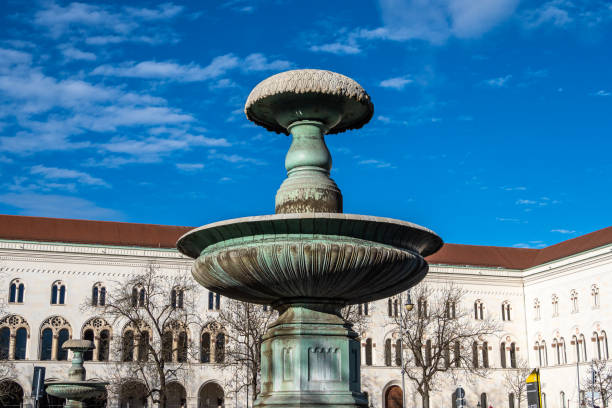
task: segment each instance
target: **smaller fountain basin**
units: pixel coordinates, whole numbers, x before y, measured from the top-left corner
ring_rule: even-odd
[[[74,400],[78,401],[103,395],[106,391],[107,382],[76,381],[62,380],[58,380],[56,381],[52,381],[46,382],[46,392],[49,394],[59,398],[63,398],[69,400]]]

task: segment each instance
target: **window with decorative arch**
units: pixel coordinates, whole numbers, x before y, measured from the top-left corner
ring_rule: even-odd
[[[420,296],[417,302],[417,311],[418,317],[422,318],[426,318],[428,315],[428,304],[427,300],[424,296]]]
[[[139,307],[144,307],[146,299],[146,292],[144,286],[141,284],[137,284],[132,288],[131,301],[132,307],[136,308]]]
[[[456,302],[454,301],[446,301],[445,306],[445,315],[444,313],[445,318],[450,319],[455,319],[456,317]]]
[[[593,332],[592,343],[593,341],[594,351],[593,349],[594,355],[599,360],[605,360],[609,359],[607,333],[602,329],[599,333],[596,331]]]
[[[534,320],[540,320],[541,318],[541,307],[540,302],[538,298],[534,299]]]
[[[371,338],[367,338],[364,345],[365,351],[365,365],[370,366],[374,365],[373,364],[373,342]]]
[[[227,338],[227,334],[223,326],[216,322],[212,321],[205,325],[202,330],[200,337],[200,363],[215,363],[219,364],[225,362],[225,353]]]
[[[578,304],[578,292],[574,289],[570,292],[571,312],[572,313],[578,313],[579,309]]]
[[[484,308],[485,310],[484,303],[479,299],[474,302],[474,316],[475,320],[483,320],[484,318]]]
[[[170,321],[163,329],[162,342],[162,357],[165,362],[176,362],[180,363],[187,362],[189,347],[189,336],[188,329],[183,322],[177,321]]]
[[[510,302],[506,300],[506,301],[503,302],[501,306],[502,318],[503,321],[511,321],[511,307]]]
[[[127,324],[122,331],[121,346],[121,358],[123,362],[131,362],[135,361],[146,362],[149,358],[152,335],[152,331],[149,325],[145,321],[139,322],[131,322]]]
[[[551,299],[552,307],[552,316],[555,317],[559,316],[558,297],[556,294],[553,294]]]
[[[63,343],[71,338],[72,338],[72,328],[66,319],[60,316],[53,316],[46,319],[42,324],[40,330],[40,360],[59,360],[57,361],[67,360],[68,356],[68,351],[62,348]]]
[[[369,314],[369,303],[365,302],[367,303],[362,303],[358,304],[358,315],[361,316],[368,316]]]
[[[21,279],[17,278],[18,279],[14,279],[10,282],[9,289],[9,303],[14,304],[20,304],[24,302],[25,286]]]
[[[27,342],[30,336],[30,329],[26,320],[21,316],[12,314],[14,315],[7,315],[0,320],[0,360],[26,360]]]
[[[575,356],[576,362],[587,362],[587,355],[586,342],[585,338],[583,334],[579,334],[577,335],[573,335],[571,344],[575,346]]]
[[[595,284],[594,283],[591,287],[592,307],[594,309],[596,309],[600,307],[600,301],[599,286]]]
[[[81,339],[93,341],[95,349],[86,351],[83,356],[84,361],[109,361],[110,353],[110,344],[112,337],[112,328],[105,319],[98,317],[93,317],[86,321],[82,328]]]
[[[384,354],[384,358],[385,366],[391,366],[392,364],[392,340],[388,338],[388,339],[385,340]]]
[[[66,287],[64,283],[60,280],[53,282],[51,289],[51,305],[64,305],[66,298]]]
[[[558,336],[553,339],[553,343],[551,345],[554,350],[555,348],[555,356],[556,364],[559,365],[566,364],[567,360],[566,347],[564,338]]]
[[[92,306],[99,306],[101,307],[106,305],[106,287],[100,282],[98,282],[93,285],[92,290]]]
[[[176,286],[171,291],[171,297],[170,302],[172,307],[176,309],[183,309],[184,307],[184,292],[185,292],[184,288]]]

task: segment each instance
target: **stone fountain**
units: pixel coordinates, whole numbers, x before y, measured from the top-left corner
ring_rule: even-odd
[[[342,193],[330,176],[331,158],[323,136],[363,127],[373,116],[373,105],[367,92],[354,80],[334,72],[308,69],[283,72],[268,78],[256,86],[248,97],[245,108],[246,118],[271,131],[293,136],[285,162],[287,177],[277,192],[275,214],[226,220],[194,229],[178,239],[177,247],[180,252],[196,259],[192,271],[194,278],[208,289],[234,299],[262,304],[270,304],[279,311],[279,317],[266,334],[262,347],[261,391],[255,403],[256,407],[365,407],[367,402],[360,385],[360,344],[357,333],[340,317],[340,309],[346,305],[372,301],[394,295],[411,287],[423,279],[429,269],[424,257],[437,251],[444,243],[434,232],[412,223],[386,218],[342,213]]]
[[[86,371],[83,365],[83,353],[94,348],[93,342],[89,340],[75,340],[68,340],[63,343],[62,348],[73,351],[72,365],[69,370],[67,380],[55,380],[45,381],[47,393],[53,396],[66,399],[65,407],[70,408],[84,408],[83,400],[99,397],[103,395],[106,390],[107,382],[85,381]]]

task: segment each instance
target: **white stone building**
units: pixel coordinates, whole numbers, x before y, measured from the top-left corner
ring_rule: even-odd
[[[485,339],[490,370],[490,377],[465,386],[468,404],[512,408],[516,406],[502,382],[503,374],[519,360],[525,360],[530,367],[541,367],[544,408],[576,408],[578,399],[577,369],[582,376],[592,358],[609,359],[606,331],[612,330],[611,288],[608,277],[612,276],[612,226],[542,249],[526,249],[448,244],[438,253],[428,258],[431,270],[426,280],[435,285],[451,281],[466,289],[471,306],[503,323],[503,333],[499,338]],[[123,328],[113,326],[82,310],[82,304],[96,292],[99,298],[107,289],[109,283],[141,271],[152,262],[168,273],[190,268],[192,261],[174,250],[176,239],[190,228],[151,225],[9,216],[0,216],[0,248],[1,294],[6,304],[4,316],[0,320],[0,358],[12,360],[13,379],[23,390],[23,405],[32,405],[31,386],[34,366],[46,366],[47,378],[64,378],[69,366],[68,356],[57,347],[65,338],[94,337],[98,350],[86,364],[89,378],[104,378],[108,355],[104,344],[114,345],[109,339],[122,335]],[[368,394],[372,408],[393,408],[389,400],[401,383],[399,367],[385,365],[385,342],[391,337],[386,299],[370,307],[369,328],[362,338],[362,387]],[[192,407],[246,407],[245,395],[232,395],[223,391],[230,372],[216,364],[213,357],[190,362],[188,379],[173,385],[172,405]],[[431,406],[451,408],[453,392],[458,384],[449,384],[432,392]],[[139,406],[146,402],[123,395],[109,395],[108,405],[115,407]],[[202,289],[201,309],[207,321],[214,321],[216,304],[209,310],[207,289]],[[421,401],[407,380],[407,407],[420,407]],[[200,339],[205,328],[193,328],[189,334]],[[366,354],[371,354],[371,361],[366,361]]]

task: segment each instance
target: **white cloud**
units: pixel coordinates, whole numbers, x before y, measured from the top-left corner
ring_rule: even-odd
[[[110,185],[102,179],[94,177],[87,173],[75,170],[52,167],[48,167],[41,165],[35,165],[30,170],[30,174],[35,175],[39,175],[46,179],[54,180],[61,179],[73,179],[82,184],[106,187],[110,187]]]
[[[610,92],[603,90],[598,90],[598,91],[593,93],[592,95],[597,96],[610,96],[611,94]]]
[[[50,194],[24,193],[7,193],[0,195],[0,203],[18,208],[21,215],[29,215],[36,216],[81,219],[111,220],[115,221],[120,220],[124,217],[120,212],[111,209],[99,207],[91,201],[76,197],[70,196]]]
[[[502,222],[519,223],[521,222],[521,220],[516,218],[497,217],[496,217],[496,220]]]
[[[379,85],[380,86],[384,88],[391,88],[397,90],[401,90],[406,86],[409,84],[413,83],[413,80],[404,76],[405,77],[397,77],[386,79],[380,82]]]
[[[330,53],[338,55],[353,55],[358,54],[362,52],[358,45],[354,44],[348,44],[337,42],[333,42],[335,43],[331,43],[320,45],[314,45],[310,47],[310,51],[317,52],[323,52]]]
[[[34,14],[34,23],[47,29],[53,38],[59,38],[72,32],[76,32],[85,38],[94,37],[106,40],[101,42],[91,41],[86,41],[90,44],[108,44],[110,38],[117,42],[124,41],[164,42],[162,31],[158,26],[154,32],[149,26],[149,22],[171,19],[182,13],[183,7],[174,5],[170,3],[165,3],[156,8],[145,8],[101,6],[76,2],[71,3],[64,7],[53,2],[49,2],[40,10]],[[153,35],[147,35],[150,30]]]
[[[505,191],[523,191],[527,190],[527,188],[523,186],[518,186],[514,187],[504,186],[505,187],[500,187]]]
[[[129,62],[118,65],[101,65],[93,70],[91,74],[96,75],[151,79],[160,79],[184,82],[204,81],[220,77],[232,70],[240,68],[245,71],[278,71],[290,68],[292,64],[285,60],[275,60],[269,61],[263,54],[255,53],[241,59],[231,53],[215,57],[207,66],[203,67],[194,63],[183,65],[173,62],[159,62],[155,61]]]
[[[513,247],[518,248],[525,248],[538,249],[546,247],[546,244],[542,241],[529,241],[525,243],[518,243],[513,245]]]
[[[82,60],[91,61],[96,60],[96,55],[93,53],[80,50],[69,45],[64,45],[60,47],[62,53],[67,60]]]
[[[265,161],[257,159],[242,156],[237,154],[233,154],[229,155],[228,154],[220,153],[217,150],[213,149],[209,151],[208,158],[211,159],[215,159],[225,161],[230,163],[242,165],[246,164],[263,165],[268,165]]]
[[[518,199],[516,202],[516,204],[523,205],[530,205],[537,204],[537,202],[533,200],[523,199]]]
[[[563,229],[552,229],[551,232],[554,232],[562,234],[573,234],[577,232],[575,230]]]
[[[373,166],[377,168],[397,168],[388,162],[374,159],[366,159],[358,162],[359,165],[366,165]]]
[[[506,76],[494,78],[483,81],[484,84],[491,87],[498,88],[506,87],[511,79],[513,75],[506,75]]]
[[[378,115],[376,119],[384,123],[388,123],[387,124],[391,122],[391,118],[387,116],[382,115]]]
[[[177,169],[187,172],[194,172],[202,170],[204,168],[204,164],[200,163],[177,163],[176,165]]]
[[[569,1],[563,0],[554,0],[545,3],[541,6],[535,9],[526,11],[524,18],[525,23],[528,28],[535,28],[544,24],[551,24],[558,27],[563,27],[573,22],[573,18],[569,14],[568,8],[570,8],[574,5]]]

